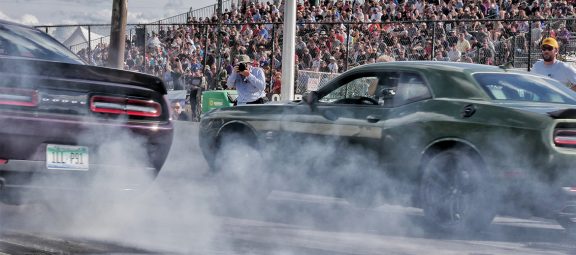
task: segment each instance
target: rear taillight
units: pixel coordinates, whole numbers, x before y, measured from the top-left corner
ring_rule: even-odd
[[[575,147],[576,149],[576,130],[556,130],[554,133],[554,143],[556,146],[563,147]]]
[[[162,108],[160,104],[152,100],[146,100],[125,98],[102,96],[93,96],[90,101],[90,108],[93,112],[102,113],[117,114],[134,116],[149,117],[159,117],[161,114]]]
[[[38,91],[31,89],[9,88],[0,88],[0,105],[24,106],[29,107],[34,107],[38,105]]]

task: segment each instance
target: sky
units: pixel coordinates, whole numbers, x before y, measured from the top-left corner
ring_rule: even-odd
[[[69,24],[109,24],[111,20],[111,14],[112,0],[0,0],[0,19],[12,21],[29,25],[46,25]],[[128,23],[142,23],[151,22],[179,14],[189,11],[192,6],[196,9],[211,5],[217,3],[217,0],[128,0]]]

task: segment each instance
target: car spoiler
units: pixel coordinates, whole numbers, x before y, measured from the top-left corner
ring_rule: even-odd
[[[576,118],[576,109],[571,108],[567,108],[567,109],[558,110],[549,112],[546,113],[551,117],[555,119],[567,119]]]
[[[55,77],[69,79],[76,79],[89,80],[103,82],[118,83],[132,85],[147,88],[163,94],[167,94],[166,88],[163,82],[160,78],[150,75],[141,73],[109,68],[86,65],[32,59],[20,58],[8,58],[2,57],[0,60],[0,72],[12,74],[37,75],[51,77]]]

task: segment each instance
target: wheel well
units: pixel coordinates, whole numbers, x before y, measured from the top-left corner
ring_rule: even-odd
[[[242,123],[234,122],[235,123],[230,123],[222,127],[218,133],[216,141],[217,146],[219,146],[221,142],[222,137],[226,135],[235,134],[239,135],[244,141],[249,143],[250,144],[257,145],[257,138],[255,132],[252,128],[247,125]]]
[[[420,169],[435,155],[440,152],[450,149],[456,148],[465,152],[476,160],[480,163],[484,165],[484,162],[478,151],[471,145],[467,143],[462,141],[452,140],[448,140],[444,141],[440,141],[428,147],[424,153],[421,160],[420,165]]]
[[[223,142],[228,139],[232,141],[241,141],[237,139],[239,139],[243,142],[254,147],[255,148],[259,148],[255,131],[248,125],[243,123],[233,122],[221,127],[216,136],[210,148],[210,155],[206,157],[209,165],[212,172],[216,172],[217,170],[215,163],[216,158],[215,155],[218,154],[223,145]]]

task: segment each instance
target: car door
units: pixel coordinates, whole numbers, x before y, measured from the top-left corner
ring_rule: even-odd
[[[427,103],[432,97],[428,82],[423,74],[413,71],[403,71],[398,73],[399,78],[393,93],[393,105],[388,110],[385,120],[381,121],[382,128],[382,141],[381,146],[388,149],[380,151],[380,155],[385,161],[389,176],[399,179],[413,178],[415,176],[410,169],[417,169],[419,162],[419,157],[426,142],[426,130],[427,119],[434,118],[433,114],[429,113]]]
[[[327,183],[331,184],[338,196],[345,196],[368,193],[375,194],[376,190],[383,190],[378,187],[386,184],[382,177],[381,164],[385,161],[381,156],[381,151],[387,149],[382,146],[383,132],[383,124],[394,104],[393,100],[394,90],[399,79],[399,72],[382,70],[358,71],[344,74],[330,82],[312,95],[319,96],[313,102],[298,105],[296,111],[285,111],[281,125],[282,131],[290,137],[290,142],[282,144],[297,144],[297,151],[288,155],[294,159],[309,162],[306,173],[306,179],[303,183],[315,183],[320,185],[312,185],[313,192],[318,192],[317,187],[325,188]]]
[[[391,100],[381,93],[386,93],[385,87],[393,87],[398,77],[397,72],[367,71],[363,72],[355,72],[341,76],[332,81],[318,92],[319,98],[309,110],[307,104],[299,106],[305,109],[301,109],[295,114],[286,114],[283,119],[281,128],[283,132],[291,134],[291,137],[300,137],[321,139],[325,141],[338,141],[375,151],[381,151],[382,128],[381,121],[387,118],[388,112],[393,104]]]

